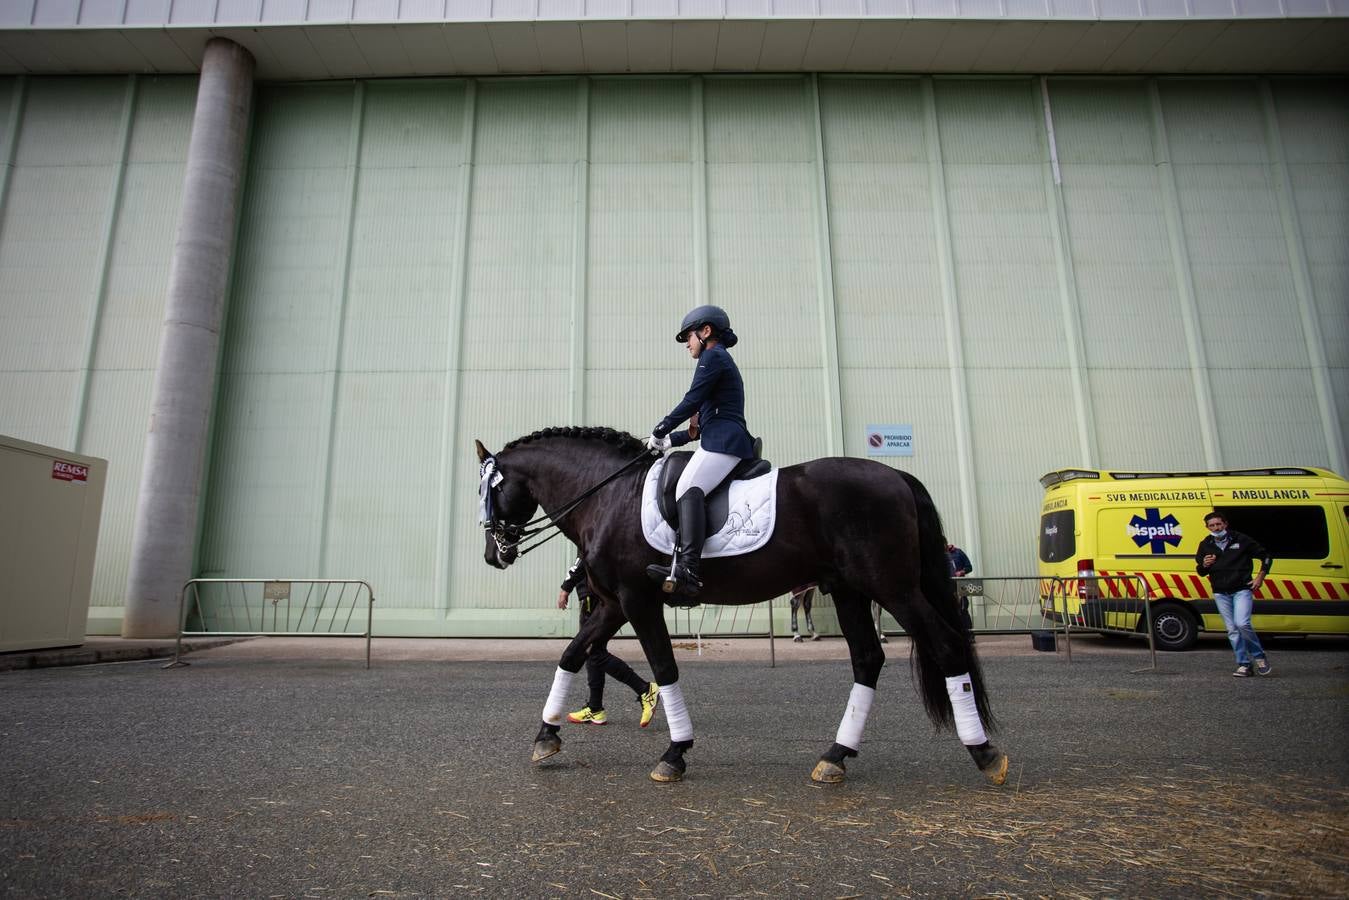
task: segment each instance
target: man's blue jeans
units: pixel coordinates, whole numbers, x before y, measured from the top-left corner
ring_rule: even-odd
[[[1254,658],[1264,658],[1265,653],[1257,635],[1251,624],[1253,601],[1252,590],[1244,589],[1229,594],[1219,593],[1214,594],[1217,607],[1226,627],[1228,639],[1234,651],[1238,665],[1250,665]]]

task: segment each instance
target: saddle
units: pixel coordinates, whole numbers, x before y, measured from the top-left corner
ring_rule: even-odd
[[[726,523],[729,513],[729,489],[731,482],[738,480],[748,480],[768,474],[773,465],[767,460],[761,458],[762,448],[762,438],[754,438],[753,445],[754,457],[740,462],[717,487],[706,497],[707,535],[716,535]],[[693,451],[680,451],[667,454],[659,478],[657,489],[657,501],[659,512],[671,529],[678,531],[678,516],[675,494],[677,483],[692,456]]]

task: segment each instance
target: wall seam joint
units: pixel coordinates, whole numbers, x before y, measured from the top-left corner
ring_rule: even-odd
[[[85,334],[80,381],[70,427],[70,447],[76,452],[80,452],[84,434],[89,392],[103,311],[106,301],[112,266],[111,261],[125,187],[130,143],[138,98],[138,76],[134,73],[128,76],[123,105],[118,164],[104,221],[99,262],[93,288],[92,307]]]
[[[942,149],[936,107],[934,79],[929,76],[921,79],[929,176],[941,288],[941,296],[949,364],[960,498],[966,546],[975,560],[983,558],[981,532],[977,509],[977,490],[972,442],[972,427],[961,330],[958,287],[956,281]]]
[[[1272,89],[1267,78],[1260,78],[1259,91],[1280,216],[1299,313],[1299,319],[1307,351],[1315,394],[1330,465],[1335,472],[1346,472],[1345,445],[1338,425],[1333,384],[1329,376],[1327,357],[1318,321],[1317,306],[1290,174],[1285,156]]]
[[[450,544],[454,533],[453,516],[457,481],[452,475],[455,461],[454,442],[458,435],[459,397],[462,381],[460,369],[467,289],[476,129],[476,80],[464,80],[464,107],[461,127],[463,158],[460,168],[459,199],[452,245],[449,249],[454,255],[454,270],[451,277],[447,329],[444,396],[442,412],[441,465],[439,478],[435,586],[435,599],[446,617],[450,616],[449,593],[451,558]]]
[[[1198,419],[1207,467],[1215,470],[1221,468],[1222,460],[1218,439],[1216,419],[1196,297],[1178,190],[1170,157],[1169,142],[1157,78],[1148,78],[1148,87],[1153,130],[1154,158],[1161,182],[1169,243],[1189,358]]]
[[[334,320],[330,332],[330,364],[325,394],[327,418],[324,424],[324,435],[320,445],[323,449],[323,464],[319,470],[320,478],[317,545],[314,554],[314,577],[324,577],[332,491],[331,476],[337,433],[336,421],[338,412],[343,348],[346,330],[345,325],[352,267],[352,249],[356,224],[362,144],[364,135],[365,83],[357,80],[354,86],[348,154],[347,206],[339,277],[334,292]]]
[[[813,165],[816,245],[818,314],[821,327],[822,371],[825,393],[828,455],[844,456],[846,444],[841,400],[837,324],[828,201],[828,189],[824,153],[818,74],[812,74],[809,83],[815,161]]]

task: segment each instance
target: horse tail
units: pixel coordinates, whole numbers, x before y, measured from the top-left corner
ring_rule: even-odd
[[[974,690],[977,709],[987,732],[996,732],[997,724],[991,712],[979,662],[972,637],[961,613],[946,551],[947,542],[938,510],[925,486],[911,473],[900,471],[914,498],[919,535],[920,579],[921,594],[938,616],[967,650],[968,673]],[[927,715],[940,728],[954,726],[954,714],[943,673],[932,642],[913,640],[911,644],[911,661]]]

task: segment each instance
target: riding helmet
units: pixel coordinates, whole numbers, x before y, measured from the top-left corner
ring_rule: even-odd
[[[688,332],[706,325],[711,325],[714,330],[714,337],[726,348],[731,348],[738,342],[738,338],[732,330],[728,314],[720,307],[713,305],[701,305],[689,312],[682,321],[675,339],[677,343],[684,343]]]

